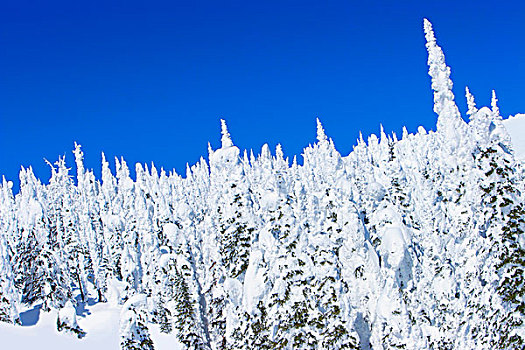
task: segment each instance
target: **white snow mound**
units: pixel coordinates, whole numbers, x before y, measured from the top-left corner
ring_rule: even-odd
[[[525,114],[516,114],[515,116],[511,116],[507,119],[503,121],[504,125],[511,137],[512,142],[515,155],[517,159],[525,160]]]

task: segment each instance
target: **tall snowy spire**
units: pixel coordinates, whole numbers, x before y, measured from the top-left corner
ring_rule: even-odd
[[[468,87],[465,88],[466,92],[466,97],[468,109],[467,114],[468,115],[472,118],[472,117],[477,111],[477,110],[475,102],[474,97],[470,92]]]
[[[282,149],[282,145],[280,143],[276,145],[276,158],[279,159],[284,159],[284,154]]]
[[[403,125],[402,134],[402,138],[403,140],[408,138],[408,131],[406,127],[404,126]]]
[[[271,159],[271,152],[267,143],[265,143],[262,147],[260,157],[263,159]]]
[[[492,90],[491,107],[493,114],[496,117],[500,117],[500,112],[499,108],[497,104],[498,100],[496,96],[495,90]]]
[[[75,142],[74,143],[75,148],[73,152],[75,156],[75,160],[77,168],[77,180],[79,187],[79,188],[83,186],[83,184],[85,177],[85,172],[83,162],[83,153],[81,149],[81,145],[80,145]]]
[[[444,55],[442,49],[437,45],[431,23],[426,19],[424,19],[424,30],[427,43],[429,74],[432,79],[432,88],[434,92],[434,112],[438,115],[437,124],[437,131],[442,139],[443,152],[449,154],[453,154],[459,150],[467,133],[467,126],[461,117],[460,113],[454,99],[454,95],[452,91],[453,84],[450,78],[450,69],[446,64]]]
[[[454,100],[454,96],[452,92],[453,83],[450,78],[450,69],[446,64],[445,57],[441,48],[437,45],[431,22],[424,18],[424,27],[428,57],[429,74],[432,79],[432,88],[434,91],[434,111],[438,115],[437,130],[450,131],[459,128],[463,128],[464,124]]]
[[[380,124],[380,144],[385,145],[389,144],[388,143],[388,138],[385,133],[384,130],[384,128],[382,124]]]
[[[228,131],[226,123],[224,119],[221,119],[221,132],[222,136],[221,139],[222,147],[220,148],[226,148],[234,146]]]
[[[327,137],[325,133],[324,129],[319,119],[319,118],[316,119],[317,123],[317,140],[320,142],[327,141]]]

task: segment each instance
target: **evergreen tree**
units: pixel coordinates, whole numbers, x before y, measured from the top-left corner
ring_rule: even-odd
[[[452,152],[457,151],[460,146],[461,139],[465,133],[466,126],[462,119],[458,109],[454,101],[454,96],[452,92],[452,82],[450,78],[450,68],[446,66],[445,59],[442,49],[437,45],[433,30],[432,25],[427,19],[424,19],[424,29],[428,54],[428,58],[429,74],[432,79],[432,88],[434,91],[434,112],[438,115],[437,126],[438,131],[448,140],[447,145]]]
[[[154,345],[149,335],[147,314],[146,314],[145,309],[146,297],[142,294],[137,294],[130,298],[124,305],[121,312],[120,327],[120,347],[124,350],[154,350]]]
[[[265,143],[258,155],[251,151],[242,153],[233,143],[223,120],[220,149],[209,148],[209,164],[203,159],[187,168],[184,176],[148,165],[136,164],[136,180],[132,179],[126,161],[116,158],[116,176],[102,153],[102,179],[97,181],[92,171],[84,168],[82,148],[75,144],[76,181],[72,178],[63,156],[51,168],[51,180],[43,185],[29,168],[20,170],[20,192],[13,197],[12,184],[4,179],[0,185],[0,321],[19,323],[21,309],[40,307],[42,311],[58,310],[57,328],[83,337],[84,333],[78,326],[75,307],[84,300],[89,307],[94,296],[122,305],[120,340],[123,349],[153,349],[148,327],[155,323],[163,333],[172,333],[184,349],[471,349],[483,348],[518,349],[524,348],[525,182],[523,162],[514,158],[511,143],[493,91],[491,107],[477,107],[470,91],[466,89],[469,123],[464,123],[455,102],[449,72],[442,50],[437,44],[430,22],[423,21],[437,123],[436,133],[420,127],[413,135],[404,127],[402,139],[387,134],[381,125],[379,135],[360,136],[351,154],[343,158],[317,119],[317,141],[304,149],[302,166],[295,156],[290,166],[279,144],[273,154]]]
[[[77,322],[76,315],[76,310],[73,305],[71,301],[68,301],[64,307],[59,310],[57,320],[57,329],[59,332],[64,331],[71,333],[75,335],[79,338],[84,337],[86,333],[80,328]]]
[[[16,234],[18,239],[14,250],[17,254],[12,257],[12,262],[15,284],[16,288],[21,291],[21,302],[31,305],[41,301],[43,310],[48,311],[52,308],[61,308],[72,297],[70,275],[64,269],[64,265],[57,251],[56,230],[50,229],[49,219],[45,214],[44,209],[47,205],[44,186],[36,179],[31,168],[20,171],[20,193],[16,200],[19,233]]]
[[[93,173],[85,170],[83,163],[83,153],[80,145],[75,143],[75,148],[74,152],[77,169],[77,199],[76,204],[78,212],[79,232],[80,239],[84,242],[85,250],[86,268],[87,278],[94,286],[97,292],[98,301],[104,301],[103,296],[107,288],[106,284],[105,267],[103,226],[101,216],[101,212],[97,198],[98,194],[98,184]]]
[[[0,233],[0,321],[4,322],[17,324],[20,323],[19,314],[19,305],[20,299],[19,292],[14,284],[14,278],[11,260],[14,253],[10,245],[10,241],[15,238],[16,232],[15,207],[14,198],[12,194],[12,183],[7,181],[3,176],[0,186],[0,226],[3,230]]]
[[[518,348],[524,345],[524,340],[521,334],[517,331],[523,324],[525,308],[523,298],[525,294],[523,274],[525,266],[525,252],[521,246],[520,239],[524,232],[524,217],[523,202],[516,190],[514,170],[511,166],[513,158],[498,144],[481,151],[479,155],[480,167],[487,177],[480,183],[483,194],[482,198],[485,221],[481,229],[487,241],[482,250],[486,266],[481,278],[486,281],[485,293],[491,293],[491,312],[483,312],[480,316],[487,319],[489,327],[481,332],[480,341],[486,341],[481,337],[489,337],[491,343],[499,348]],[[494,290],[502,300],[496,300],[493,294]]]
[[[174,294],[173,296],[175,304],[174,315],[174,327],[177,328],[179,341],[188,349],[200,350],[201,349],[208,349],[203,329],[202,321],[200,315],[200,308],[193,284],[195,283],[192,271],[191,262],[185,259],[184,256],[188,248],[183,246],[181,253],[177,258],[177,266],[174,267]]]

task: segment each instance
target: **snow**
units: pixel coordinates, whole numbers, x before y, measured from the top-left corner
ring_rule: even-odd
[[[106,303],[99,303],[87,307],[84,317],[79,317],[77,309],[77,320],[80,327],[87,333],[84,338],[78,339],[75,335],[57,332],[56,326],[57,312],[44,313],[36,309],[29,309],[24,315],[31,325],[17,326],[0,322],[1,349],[49,349],[58,350],[83,349],[112,350],[119,349],[119,319],[121,312],[121,307],[116,307]],[[174,334],[167,335],[160,332],[157,325],[150,326],[150,331],[156,350],[170,349],[175,350],[182,349]]]
[[[176,260],[177,256],[178,255],[174,254],[166,253],[167,254],[162,254],[159,260],[159,267],[162,268],[167,268],[167,267],[171,260]]]
[[[433,280],[433,286],[434,290],[438,296],[443,297],[447,296],[454,292],[454,288],[455,284],[450,269],[444,268],[437,277]]]
[[[232,299],[230,300],[234,307],[238,307],[241,304],[243,292],[243,287],[242,283],[238,280],[233,278],[226,278],[224,285],[225,290],[230,298]]]
[[[379,250],[383,254],[385,258],[385,262],[392,268],[397,269],[400,265],[403,260],[405,254],[406,246],[407,246],[404,238],[403,233],[400,227],[392,226],[386,228],[382,236],[382,242]]]
[[[118,280],[114,278],[108,281],[108,286],[107,301],[109,305],[118,306],[120,303],[122,299],[122,295],[124,294],[124,290],[126,287],[126,283],[124,282],[118,281]]]
[[[308,347],[324,349],[341,347],[426,349],[431,348],[473,349],[509,334],[523,334],[523,330],[504,323],[514,311],[504,301],[497,277],[508,287],[518,264],[500,265],[500,256],[518,243],[525,247],[525,236],[501,238],[502,227],[514,227],[514,215],[525,200],[523,167],[507,150],[513,149],[516,157],[525,161],[525,114],[502,120],[494,93],[490,107],[475,108],[474,98],[467,90],[469,125],[459,118],[451,88],[450,73],[429,22],[425,20],[429,65],[438,117],[437,132],[423,130],[411,135],[404,129],[402,141],[381,131],[380,136],[370,135],[367,146],[362,138],[349,156],[342,157],[317,120],[317,143],[304,149],[304,164],[289,167],[279,147],[274,158],[266,144],[258,156],[239,158],[240,150],[234,145],[223,120],[220,150],[209,149],[209,168],[205,160],[187,170],[187,177],[162,173],[137,165],[137,182],[131,180],[125,160],[117,161],[117,177],[112,175],[104,159],[101,184],[84,171],[81,149],[76,145],[78,183],[72,181],[62,157],[49,185],[43,184],[28,170],[21,171],[22,191],[14,197],[9,182],[0,184],[0,229],[0,262],[0,301],[0,320],[17,322],[20,308],[21,327],[0,322],[0,337],[4,348],[117,349],[122,342],[150,344],[150,335],[156,349],[179,349],[179,342],[202,345],[206,349],[271,347],[276,344],[291,344],[309,333]],[[72,254],[86,246],[92,266]],[[505,312],[481,321],[479,310]],[[344,328],[348,333],[334,340],[328,330]],[[46,282],[66,277],[59,285],[37,284],[44,275]],[[61,311],[40,312],[40,303]],[[88,297],[87,303],[80,303],[79,290]],[[65,331],[57,332],[58,315]],[[31,264],[35,256],[42,257],[38,264]],[[95,303],[94,298],[106,299],[107,303]]]
[[[37,317],[38,322],[34,325],[21,327],[11,325],[4,323],[0,323],[0,337],[3,349],[33,349],[38,348],[59,350],[80,349],[118,349],[119,345],[118,331],[120,310],[107,304],[96,304],[89,308],[89,313],[84,317],[78,317],[78,324],[87,333],[85,337],[80,339],[73,335],[58,332],[56,326],[57,312],[43,313],[38,310],[28,310],[25,314],[26,317]],[[37,322],[32,319],[30,323]]]
[[[386,191],[384,187],[380,184],[376,182],[371,182],[373,183],[368,184],[367,192],[372,200],[379,202],[383,199],[386,194]]]
[[[268,191],[261,197],[260,202],[261,208],[262,210],[266,210],[275,211],[277,208],[279,204],[279,197],[277,193],[273,191]]]
[[[179,232],[179,228],[175,224],[171,223],[167,223],[163,225],[163,233],[167,238],[172,245],[176,246],[178,242],[178,237],[180,236]]]
[[[28,202],[28,203],[25,204],[27,209],[25,212],[25,215],[20,218],[20,221],[26,224],[33,225],[38,222],[41,218],[43,213],[43,209],[41,205],[38,201],[33,198],[30,198]]]
[[[64,326],[74,330],[78,329],[78,325],[76,315],[76,310],[73,305],[71,301],[69,300],[63,308],[59,310],[58,315],[59,321],[56,323],[61,322]],[[66,327],[65,331],[70,332]],[[80,338],[83,335],[79,335]]]
[[[242,283],[238,280],[233,278],[226,278],[224,284],[224,288],[228,297],[230,302],[226,308],[226,317],[232,321],[226,324],[226,335],[231,336],[239,324],[240,320],[236,315],[236,311],[240,308],[242,301],[243,287]]]
[[[126,311],[132,307],[136,308],[145,306],[146,302],[146,295],[142,294],[136,294],[128,299],[125,303],[122,308],[122,312]]]
[[[224,147],[219,149],[215,151],[209,156],[210,162],[216,169],[220,170],[231,167],[232,165],[237,163],[240,152],[239,148],[235,146],[228,147]]]
[[[253,250],[250,256],[249,265],[246,272],[244,280],[244,304],[247,312],[251,314],[266,292],[264,281],[265,270],[259,266],[262,262],[263,256],[261,250]]]
[[[503,123],[509,134],[510,134],[516,159],[517,158],[525,161],[525,114],[516,114],[515,116],[511,116],[507,119],[503,121]]]

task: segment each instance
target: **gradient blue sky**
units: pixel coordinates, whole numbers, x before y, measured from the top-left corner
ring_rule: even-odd
[[[234,142],[242,149],[254,149],[257,153],[265,142],[273,148],[281,142],[286,156],[299,155],[305,146],[315,141],[315,117],[319,117],[342,154],[350,153],[360,130],[365,136],[378,131],[381,122],[387,131],[400,133],[403,124],[413,133],[419,125],[434,129],[435,124],[422,27],[423,16],[431,20],[452,72],[456,97],[461,111],[465,112],[464,87],[469,85],[479,104],[489,104],[491,89],[496,89],[503,115],[525,112],[525,1],[386,1],[382,2],[350,1],[168,1],[164,2],[106,1],[2,1],[0,24],[0,173],[17,182],[19,167],[33,165],[37,175],[47,182],[49,171],[42,158],[53,160],[65,153],[73,168],[72,148],[74,140],[83,145],[87,167],[100,174],[100,155],[103,150],[109,158],[124,156],[128,163],[145,162],[184,173],[186,162],[192,164],[207,153],[208,140],[215,148],[220,146],[220,117],[226,118]]]

